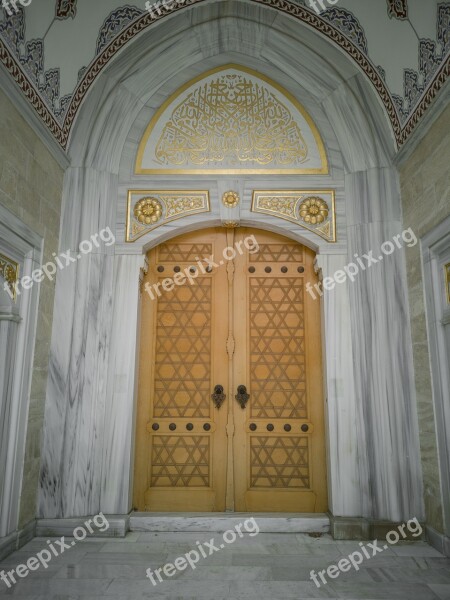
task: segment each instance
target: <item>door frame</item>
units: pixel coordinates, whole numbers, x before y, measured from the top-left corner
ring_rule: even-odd
[[[441,486],[441,502],[444,519],[444,534],[450,538],[450,389],[449,347],[444,336],[450,335],[450,303],[445,302],[443,265],[450,262],[450,216],[444,221],[422,238],[421,243],[425,298],[425,309],[430,352],[430,365],[432,381],[432,391],[435,417]]]

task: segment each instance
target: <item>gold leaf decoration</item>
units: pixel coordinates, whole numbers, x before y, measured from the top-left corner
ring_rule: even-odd
[[[301,131],[288,108],[267,88],[253,81],[242,74],[222,74],[213,80],[202,84],[192,91],[173,111],[157,143],[155,154],[157,161],[162,165],[180,166],[192,164],[200,166],[205,165],[220,166],[225,163],[232,165],[247,163],[259,165],[298,166],[305,162],[308,157],[308,148]]]
[[[18,279],[19,275],[19,266],[16,262],[4,255],[0,254],[0,274],[4,279],[12,295],[14,300],[16,299],[16,290],[15,285]]]
[[[236,192],[230,191],[228,191],[223,194],[222,201],[225,206],[229,208],[232,208],[238,205],[240,200],[239,196]]]
[[[164,224],[189,214],[210,212],[209,191],[138,190],[129,190],[127,205],[126,242],[134,242],[148,232]]]
[[[222,225],[224,228],[231,229],[238,228],[239,226],[239,222],[237,221],[230,220],[228,221],[224,221],[223,220]]]
[[[267,214],[296,223],[297,225],[318,235],[329,242],[336,242],[335,190],[297,190],[291,191],[283,190],[277,191],[271,190],[269,191],[254,191],[251,212]]]
[[[300,217],[305,223],[316,225],[324,222],[328,216],[329,211],[328,204],[321,198],[312,196],[307,198],[301,203],[299,211]]]
[[[134,215],[139,222],[140,223],[147,225],[153,224],[160,220],[162,213],[162,206],[160,202],[155,198],[151,197],[147,197],[137,202],[134,208]]]

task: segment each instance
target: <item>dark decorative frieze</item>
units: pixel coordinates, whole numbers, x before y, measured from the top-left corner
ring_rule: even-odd
[[[437,30],[437,42],[441,45],[441,49],[442,55],[446,55],[450,50],[450,3],[443,3],[438,5]]]
[[[25,40],[25,21],[23,8],[18,6],[18,11],[8,15],[5,9],[0,9],[0,35],[17,56],[19,56]]]
[[[83,67],[79,69],[77,76],[77,83],[79,83],[84,76],[87,70],[87,68],[88,67],[84,66]]]
[[[6,40],[12,51],[30,82],[40,94],[42,100],[60,124],[63,124],[65,114],[70,102],[71,94],[60,99],[60,68],[54,68],[44,72],[44,41],[40,39],[25,40],[25,11],[21,9],[9,16],[5,10],[0,11],[0,35]]]
[[[60,74],[59,69],[52,69],[44,73],[44,83],[39,86],[39,90],[49,106],[51,106],[55,109],[57,106],[59,97],[60,89]]]
[[[425,85],[429,83],[437,71],[442,61],[443,56],[438,56],[436,50],[436,43],[431,40],[420,40],[419,47],[419,71],[423,76]]]
[[[321,17],[327,20],[348,37],[360,50],[366,54],[368,54],[367,40],[363,29],[359,21],[351,12],[341,8],[331,8],[321,13]]]
[[[384,69],[379,65],[378,64],[377,69],[380,75],[384,82],[386,82],[386,73]]]
[[[426,91],[427,88],[445,64],[446,58],[450,49],[450,3],[443,3],[438,5],[437,18],[437,42],[429,39],[419,39],[419,59],[418,57],[419,68],[418,72],[410,69],[404,69],[404,111],[400,112],[402,122],[405,122],[410,116]]]
[[[387,0],[388,14],[390,18],[395,18],[400,20],[404,20],[408,19],[408,7],[407,0]]]
[[[77,6],[77,0],[57,0],[55,10],[55,17],[60,20],[64,20],[70,18],[75,18],[76,14]]]
[[[402,123],[404,123],[408,117],[409,113],[407,109],[405,107],[405,99],[401,96],[394,94],[393,93],[392,97],[396,107]]]
[[[63,96],[59,100],[59,108],[55,109],[55,113],[59,120],[62,120],[64,117],[70,104],[72,98],[72,94],[71,94]]]
[[[424,86],[420,84],[419,79],[419,74],[415,71],[407,69],[404,72],[404,82],[405,98],[407,102],[408,109],[416,104],[419,99],[424,91]]]
[[[88,90],[102,70],[126,44],[155,22],[181,8],[175,4],[165,8],[162,14],[154,15],[145,10],[127,5],[113,11],[103,23],[97,41],[97,54],[89,65],[79,70],[77,86],[72,94],[60,97],[60,76],[58,68],[44,73],[44,48],[42,40],[25,40],[24,10],[18,6],[18,12],[8,16],[0,6],[0,60],[63,149],[67,148],[69,136],[78,111]],[[318,32],[340,47],[363,71],[374,86],[384,105],[398,145],[403,144],[419,122],[450,74],[450,2],[443,2],[437,5],[437,40],[419,40],[419,73],[409,69],[405,71],[404,86],[404,97],[392,94],[386,84],[386,75],[384,69],[373,64],[368,55],[367,40],[361,24],[352,13],[341,8],[334,7],[317,15],[304,0],[250,0],[286,14]],[[408,17],[407,0],[387,0],[389,15],[393,18],[404,20]],[[75,18],[77,0],[61,0],[57,5],[58,18]],[[199,4],[205,0],[185,0],[182,9]]]
[[[100,30],[96,46],[96,55],[99,55],[108,44],[124,29],[134,20],[138,17],[142,15],[144,11],[133,6],[127,5],[111,12],[104,22]]]
[[[39,39],[29,41],[25,45],[25,54],[19,57],[19,59],[24,68],[30,76],[33,82],[39,87],[41,81],[41,77],[44,73],[44,46],[43,41]]]

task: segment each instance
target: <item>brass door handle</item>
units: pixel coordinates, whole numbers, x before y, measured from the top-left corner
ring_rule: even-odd
[[[237,389],[237,393],[235,397],[242,409],[245,409],[247,403],[250,398],[250,396],[247,392],[246,386],[244,385],[239,385]]]
[[[226,395],[225,395],[223,386],[217,384],[214,388],[214,392],[211,396],[212,399],[216,408],[219,409],[223,403],[226,398]]]

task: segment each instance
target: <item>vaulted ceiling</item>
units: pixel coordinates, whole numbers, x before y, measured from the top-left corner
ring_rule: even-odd
[[[164,0],[165,4],[147,11],[144,1],[131,5],[113,0],[34,0],[24,9],[17,0],[15,11],[12,0],[4,0],[0,15],[0,61],[61,147],[67,149],[71,130],[81,103],[98,75],[118,54],[122,48],[145,30],[149,36],[155,22],[168,17],[175,12],[196,10],[196,5],[213,0]],[[405,143],[441,90],[450,72],[450,3],[436,0],[345,0],[323,1],[326,10],[321,10],[319,0],[238,0],[265,5],[270,10],[286,13],[303,25],[313,29],[339,47],[363,70],[372,83],[384,106],[398,146]]]

